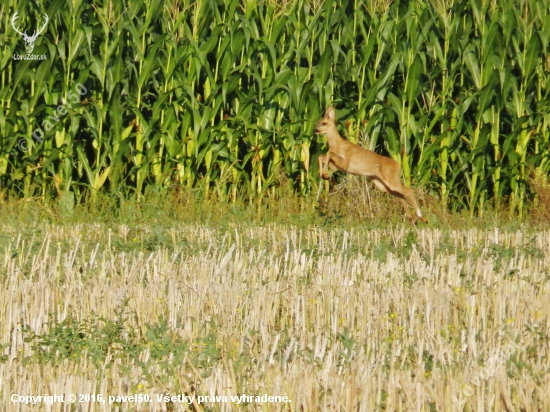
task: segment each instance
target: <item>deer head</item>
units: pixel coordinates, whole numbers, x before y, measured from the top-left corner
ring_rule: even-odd
[[[26,50],[28,54],[32,53],[34,48],[34,44],[39,35],[43,32],[49,20],[48,15],[44,14],[45,21],[42,27],[38,31],[34,31],[33,35],[29,36],[24,32],[19,31],[19,29],[15,26],[15,22],[18,17],[18,11],[13,16],[11,20],[11,24],[15,31],[22,36],[26,44]]]
[[[326,111],[323,117],[319,121],[316,126],[314,130],[315,134],[323,134],[325,135],[335,131],[336,129],[336,113],[334,108],[331,105]]]

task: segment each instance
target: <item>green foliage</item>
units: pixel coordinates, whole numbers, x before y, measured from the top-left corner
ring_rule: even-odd
[[[48,197],[71,191],[76,202],[99,191],[142,194],[146,185],[183,185],[233,201],[239,196],[261,198],[285,176],[291,188],[301,193],[318,190],[318,178],[309,168],[316,156],[327,149],[323,139],[314,138],[313,126],[327,105],[335,104],[342,118],[357,126],[370,147],[400,161],[406,183],[427,186],[452,207],[481,214],[486,203],[508,203],[511,213],[523,214],[530,193],[528,183],[530,169],[543,176],[550,168],[548,93],[550,22],[550,3],[531,0],[493,2],[462,0],[447,0],[376,2],[359,0],[262,2],[208,0],[172,2],[146,0],[128,3],[117,0],[94,3],[53,1],[37,8],[25,1],[10,0],[0,15],[3,27],[0,64],[0,187],[12,195]],[[47,55],[47,61],[18,61],[11,56],[24,52],[22,38],[11,29],[10,17],[19,10],[21,27],[32,28],[45,12],[51,17],[45,32],[39,36],[33,53]],[[31,134],[39,128],[44,133],[41,142]]]
[[[183,340],[175,334],[163,318],[154,324],[147,324],[143,335],[129,325],[122,313],[117,312],[116,319],[88,319],[78,320],[71,317],[59,322],[51,321],[46,326],[46,332],[42,334],[34,333],[30,327],[25,325],[23,329],[24,341],[30,344],[31,355],[23,358],[24,365],[37,363],[42,364],[50,363],[59,365],[67,360],[78,362],[85,357],[96,366],[105,364],[110,367],[116,364],[118,360],[126,361],[130,360],[139,367],[146,378],[152,376],[158,368],[171,376],[189,360],[195,367],[206,371],[205,376],[209,375],[212,365],[218,361],[220,356],[215,329],[211,330],[204,336],[196,338],[192,344],[187,340]],[[142,360],[144,351],[148,353],[147,360]]]
[[[121,314],[117,312],[115,320],[109,319],[78,320],[72,317],[67,318],[60,322],[51,322],[47,324],[47,332],[41,335],[37,334],[28,326],[24,325],[23,332],[26,342],[30,343],[32,355],[23,359],[24,364],[36,362],[41,363],[51,362],[55,364],[60,364],[67,359],[79,362],[82,357],[87,357],[93,364],[97,366],[103,363],[108,353],[112,354],[114,360],[128,353],[135,356],[139,355],[139,347],[134,344],[136,334],[131,330],[126,330]]]

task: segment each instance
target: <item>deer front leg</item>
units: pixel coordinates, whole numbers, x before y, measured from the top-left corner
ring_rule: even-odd
[[[318,159],[319,173],[320,177],[325,180],[328,180],[329,178],[327,171],[328,163],[330,159],[329,158],[328,153],[327,155],[321,154]]]
[[[336,154],[332,152],[329,152],[325,155],[320,155],[318,159],[320,177],[325,180],[329,180],[328,169],[335,171],[339,170],[334,161],[335,160],[340,161],[344,160],[344,157]]]

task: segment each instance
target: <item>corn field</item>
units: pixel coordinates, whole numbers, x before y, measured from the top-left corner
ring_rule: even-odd
[[[302,195],[319,189],[314,158],[327,149],[325,139],[313,137],[314,124],[329,104],[335,104],[347,138],[400,161],[405,183],[427,188],[455,210],[468,210],[481,214],[486,206],[509,208],[510,213],[522,215],[533,197],[527,182],[532,174],[544,176],[549,172],[550,2],[533,0],[441,0],[415,1],[367,0],[262,0],[103,1],[58,0],[42,3],[8,0],[0,7],[0,186],[5,194],[24,197],[65,198],[74,203],[99,192],[141,194],[148,186],[180,184],[233,202],[238,196],[257,200],[286,184]],[[18,31],[37,32],[48,15],[46,29],[37,37],[33,52],[42,60],[23,60],[25,44]]]

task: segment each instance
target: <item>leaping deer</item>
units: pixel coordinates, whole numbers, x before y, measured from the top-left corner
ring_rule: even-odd
[[[338,132],[336,126],[335,108],[329,107],[316,126],[315,133],[324,135],[328,138],[329,152],[325,155],[320,155],[318,159],[320,178],[328,180],[327,168],[334,170],[339,170],[359,176],[366,176],[371,179],[376,187],[383,192],[387,192],[397,197],[405,210],[407,218],[416,224],[416,218],[410,215],[405,200],[406,199],[410,202],[415,210],[416,217],[422,221],[427,222],[419,208],[412,189],[402,184],[400,177],[400,164],[395,160],[366,149],[342,138]]]
[[[29,36],[24,32],[19,31],[15,25],[15,21],[18,17],[18,11],[13,16],[11,20],[12,26],[16,32],[22,36],[26,44],[26,50],[28,54],[32,53],[34,48],[34,44],[38,37],[44,30],[49,20],[48,15],[44,14],[45,21],[41,29],[37,32],[35,30],[32,36]]]

